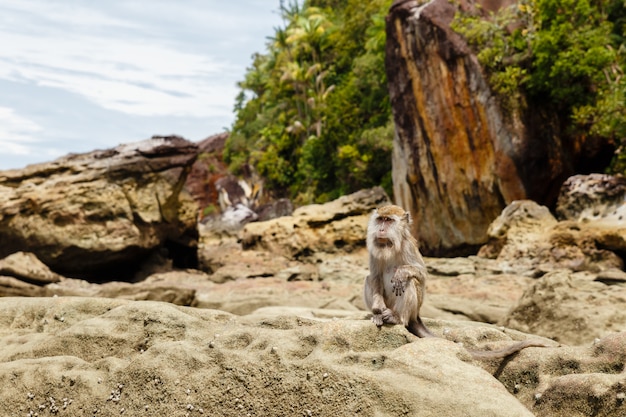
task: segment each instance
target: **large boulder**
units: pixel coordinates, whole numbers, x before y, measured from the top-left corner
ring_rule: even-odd
[[[480,64],[464,39],[449,28],[457,9],[456,3],[445,0],[419,1],[395,0],[391,8],[387,20],[386,66],[392,110],[396,129],[392,158],[394,195],[397,203],[412,213],[415,219],[414,232],[425,255],[432,256],[467,255],[487,241],[486,229],[507,204],[515,200],[529,199],[550,207],[554,206],[562,182],[571,175],[607,164],[613,154],[609,144],[593,143],[593,138],[565,138],[566,132],[560,132],[559,115],[547,108],[538,109],[542,103],[525,103],[523,96],[513,109],[501,105],[499,98],[492,93]],[[489,11],[497,8],[499,1],[477,1],[489,5]]]
[[[574,272],[562,269],[548,273],[529,286],[518,302],[501,322],[505,326],[523,331],[548,337],[563,343],[574,345],[589,344],[596,338],[601,338],[626,329],[626,281],[609,285],[597,281],[594,275],[586,272]]]
[[[624,262],[621,256],[626,250],[626,225],[621,221],[610,222],[604,218],[599,224],[591,221],[557,221],[547,208],[529,200],[521,200],[510,203],[492,223],[488,230],[489,242],[480,249],[478,256],[494,259],[500,262],[503,270],[529,276],[540,276],[550,271],[562,268],[578,271],[602,272],[612,270],[623,270]]]
[[[143,142],[121,145],[116,148],[75,155],[69,155],[48,163],[32,165],[23,169],[0,172],[0,259],[19,250],[32,252],[54,271],[63,275],[86,277],[92,279],[122,279],[131,277],[150,254],[162,250],[180,266],[192,266],[196,261],[197,234],[196,221],[197,205],[182,190],[190,168],[197,155],[197,145],[178,137],[157,137]]]

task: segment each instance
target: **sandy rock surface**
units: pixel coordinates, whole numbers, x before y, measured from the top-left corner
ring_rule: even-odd
[[[523,416],[532,414],[491,375],[479,367],[465,361],[467,355],[459,345],[443,339],[417,341],[400,326],[379,329],[367,320],[339,319],[329,320],[257,314],[240,318],[220,311],[179,307],[170,304],[93,298],[56,298],[40,299],[4,298],[0,303],[0,340],[4,347],[0,353],[0,413],[7,416],[37,413],[41,415],[195,415],[385,415],[466,416],[468,411],[480,416]]]
[[[262,308],[249,315],[238,316],[221,311],[177,306],[161,302],[77,297],[17,298],[0,298],[0,416],[92,415],[105,416],[132,415],[210,415],[233,416],[299,415],[378,416],[416,415],[433,416],[620,416],[626,409],[624,404],[626,333],[616,333],[582,347],[558,346],[555,342],[509,329],[473,322],[426,319],[426,324],[441,338],[417,339],[400,326],[375,327],[362,313],[345,314],[328,309]],[[528,348],[504,360],[473,361],[465,348],[484,351],[502,348],[528,338],[544,342],[547,347]]]

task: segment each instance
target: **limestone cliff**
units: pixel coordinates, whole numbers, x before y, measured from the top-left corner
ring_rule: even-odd
[[[387,18],[386,68],[396,132],[392,159],[395,201],[411,212],[415,218],[414,231],[425,255],[440,256],[471,253],[487,240],[486,229],[508,203],[520,199],[530,199],[553,208],[561,185],[570,174],[590,172],[593,154],[584,143],[564,136],[560,118],[549,110],[532,103],[520,102],[517,110],[505,109],[490,89],[483,69],[463,38],[449,28],[457,7],[445,0],[419,1],[394,1]],[[496,1],[487,4],[489,10],[499,7]]]

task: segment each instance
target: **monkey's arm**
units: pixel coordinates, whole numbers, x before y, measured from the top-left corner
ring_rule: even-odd
[[[423,288],[425,284],[427,275],[425,266],[419,265],[412,265],[408,264],[406,265],[402,265],[397,268],[391,281],[395,296],[399,296],[403,295],[409,282],[413,279],[417,280],[418,288]]]

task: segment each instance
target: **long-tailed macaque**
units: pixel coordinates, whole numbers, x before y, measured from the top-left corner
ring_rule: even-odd
[[[419,313],[424,297],[427,269],[418,248],[417,242],[410,232],[411,216],[399,206],[388,205],[374,211],[369,221],[367,232],[367,246],[369,253],[370,275],[365,279],[364,292],[364,301],[373,314],[372,321],[379,327],[385,324],[401,324],[418,337],[436,337],[422,322]],[[533,346],[547,346],[541,342],[526,340],[501,350],[493,351],[468,351],[476,359],[484,359],[503,358],[526,347]]]

